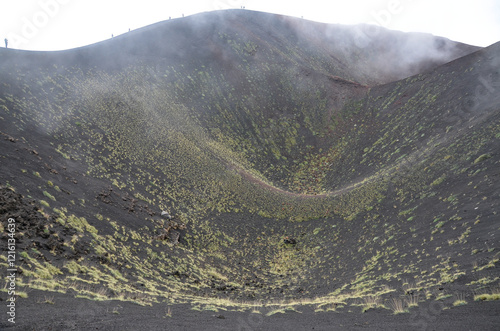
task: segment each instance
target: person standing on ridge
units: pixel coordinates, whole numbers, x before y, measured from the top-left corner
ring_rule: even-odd
[[[8,40],[6,37],[4,40],[5,44],[5,48],[8,48]]]

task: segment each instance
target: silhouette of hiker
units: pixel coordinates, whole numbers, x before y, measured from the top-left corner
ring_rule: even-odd
[[[4,40],[5,44],[5,48],[8,48],[8,40],[6,37]]]

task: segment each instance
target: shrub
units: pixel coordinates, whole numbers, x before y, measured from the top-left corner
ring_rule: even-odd
[[[55,197],[46,191],[43,191],[43,195],[49,198],[54,201],[56,201]]]
[[[491,154],[487,153],[488,154],[483,154],[474,160],[476,161],[472,162],[475,164],[485,161],[487,159],[491,158]]]

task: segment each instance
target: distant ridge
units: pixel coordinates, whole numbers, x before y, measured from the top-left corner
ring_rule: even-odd
[[[96,44],[65,51],[53,52],[54,60],[69,65],[76,60],[81,65],[94,66],[117,70],[129,64],[140,62],[155,63],[159,65],[187,63],[194,61],[227,61],[219,56],[227,51],[227,45],[219,38],[220,34],[235,35],[257,45],[260,52],[272,52],[281,47],[293,47],[297,53],[282,55],[299,66],[309,67],[300,57],[311,58],[319,57],[329,59],[328,63],[316,63],[313,69],[320,71],[365,85],[374,85],[404,78],[435,67],[480,49],[480,47],[472,46],[424,33],[405,33],[363,24],[350,26],[346,25],[319,23],[302,19],[267,13],[236,9],[202,13],[186,17],[156,23]],[[15,52],[29,57],[39,53],[44,53],[37,61],[41,61],[51,52]]]

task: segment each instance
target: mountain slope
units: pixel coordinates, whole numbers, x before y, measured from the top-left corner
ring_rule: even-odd
[[[498,227],[495,222],[499,202],[498,175],[500,128],[498,89],[499,43],[446,63],[477,48],[434,37],[383,31],[361,45],[359,35],[364,27],[332,26],[279,16],[243,11],[224,11],[159,23],[101,43],[70,51],[46,53],[1,50],[0,124],[3,185],[14,187],[24,198],[2,187],[2,225],[12,216],[18,217],[18,251],[23,252],[20,282],[31,288],[69,293],[97,300],[118,299],[148,305],[159,302],[186,303],[197,309],[257,309],[264,301],[269,309],[300,310],[301,305],[324,311],[366,304],[367,308],[389,306],[390,297],[405,302],[434,299],[461,291],[471,300],[473,292],[498,284]],[[436,46],[421,55],[403,68],[379,68],[381,59],[405,57],[409,46],[424,40]],[[165,209],[187,229],[176,229],[180,236],[179,246],[160,238],[169,222],[159,215]],[[283,241],[286,236],[296,239],[296,245]],[[377,298],[378,304],[368,305],[369,298]],[[452,306],[451,298],[442,305]]]

